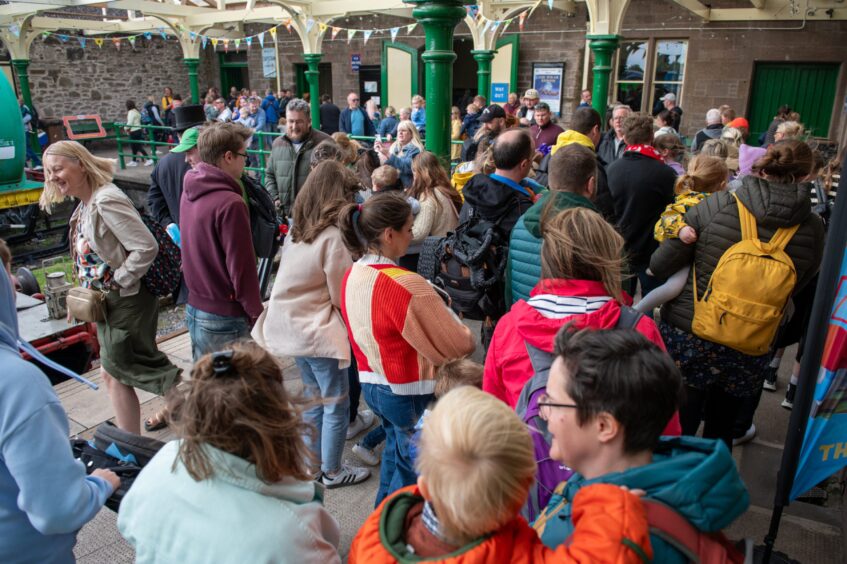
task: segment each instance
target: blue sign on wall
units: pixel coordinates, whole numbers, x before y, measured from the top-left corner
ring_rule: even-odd
[[[359,72],[360,68],[361,60],[361,55],[359,54],[351,54],[351,64],[352,72]]]
[[[491,88],[491,103],[508,103],[508,95],[509,83],[492,83]]]

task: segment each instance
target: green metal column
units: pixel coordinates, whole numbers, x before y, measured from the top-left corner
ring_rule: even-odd
[[[198,82],[198,67],[200,62],[199,58],[184,58],[184,63],[188,69],[189,80],[191,96],[192,100],[191,101],[192,104],[203,104],[204,102],[200,97]]]
[[[421,57],[425,63],[426,89],[426,149],[434,153],[445,163],[449,162],[450,154],[450,117],[452,102],[452,67],[457,55],[453,52],[453,37],[455,26],[466,16],[465,4],[471,4],[474,0],[403,0],[407,3],[415,5],[412,15],[423,26],[425,33],[425,50]]]
[[[305,72],[309,86],[310,104],[310,108],[312,127],[316,129],[320,129],[320,118],[319,111],[320,107],[319,94],[319,64],[323,54],[304,54],[303,57],[309,68]]]
[[[491,103],[491,66],[495,53],[493,50],[471,50],[474,59],[477,63],[478,95],[484,96],[489,104]]]
[[[607,105],[611,70],[612,72],[612,56],[618,47],[619,35],[588,35],[589,45],[595,57],[595,62],[593,68],[593,79],[592,106],[599,112],[601,116],[605,116]]]
[[[21,94],[26,105],[31,109],[33,108],[31,93],[28,77],[28,66],[30,62],[28,59],[15,59],[11,61],[17,76]],[[29,136],[28,142],[36,154],[41,154],[41,148],[38,142],[37,131],[33,131]],[[17,113],[20,114],[20,108]]]

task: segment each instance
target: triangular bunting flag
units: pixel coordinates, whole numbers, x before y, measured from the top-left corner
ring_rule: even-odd
[[[129,43],[130,43],[132,48],[134,49],[135,48],[136,36],[130,36],[128,39]]]
[[[84,37],[78,37],[78,41],[79,41],[81,47],[84,49],[86,44],[86,38]]]
[[[121,42],[120,38],[113,38],[112,41],[114,45],[117,50],[120,50],[121,46]]]
[[[202,49],[205,49],[207,46],[208,40],[207,36],[203,35],[202,37],[201,35],[201,45]]]
[[[190,31],[189,34],[189,36],[192,42],[195,41],[197,36],[196,32]]]
[[[229,39],[225,39],[223,40],[225,52],[228,52]]]
[[[144,36],[148,41],[152,39],[152,33],[150,32],[144,32]]]
[[[341,30],[341,28],[337,27],[332,27],[332,31],[331,35],[332,39],[335,39],[338,34]]]
[[[364,38],[364,43],[367,44],[368,40],[369,40],[373,33],[373,30],[364,30],[363,34]]]
[[[289,17],[287,20],[285,20],[284,24],[286,28],[289,33],[292,33],[292,21]]]
[[[219,42],[220,41],[216,38],[212,38],[211,41],[214,50],[214,48],[216,48]]]
[[[96,45],[101,48],[103,48],[102,47],[104,40],[101,38],[97,38],[94,40]]]
[[[399,27],[394,27],[390,29],[391,41],[394,42],[399,32]]]
[[[251,47],[253,38],[252,37],[247,37],[245,40],[247,45],[248,51]]]
[[[240,46],[241,40],[240,38],[236,38],[234,41],[235,46],[236,50],[238,50]]]
[[[48,37],[51,35],[49,31],[45,31],[42,33],[42,37],[46,39]]]
[[[359,30],[352,29],[348,29],[347,32],[347,42],[349,43]]]
[[[406,26],[407,28],[407,35],[411,33],[417,25],[417,23],[413,23]]]
[[[519,30],[522,31],[524,30],[525,22],[527,16],[527,12],[525,11],[519,15]]]
[[[278,28],[274,27],[270,29],[269,32],[273,40],[276,42],[277,38],[277,29]]]
[[[323,23],[319,23],[318,25],[319,27],[319,31],[321,32],[325,32],[328,26],[327,25]]]
[[[258,35],[258,38],[260,45],[261,48],[264,48],[264,32],[260,32]]]
[[[315,22],[315,20],[311,18],[309,18],[306,22],[306,31],[307,33],[311,31],[311,30],[314,26]],[[326,28],[325,24],[322,30],[321,28],[321,32],[322,31]]]
[[[551,10],[553,9],[554,0],[547,0],[548,9]]]
[[[501,22],[499,21],[495,21],[492,26],[490,30],[493,33],[497,30]]]
[[[61,34],[57,35],[58,39],[63,42],[67,42],[69,38],[69,36],[64,34]]]
[[[11,24],[8,29],[17,37],[21,36],[20,35],[20,27],[16,24]]]

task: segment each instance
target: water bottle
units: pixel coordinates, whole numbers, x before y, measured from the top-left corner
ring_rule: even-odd
[[[181,248],[181,239],[179,227],[175,223],[171,223],[166,227],[166,231],[171,238],[177,246]]]

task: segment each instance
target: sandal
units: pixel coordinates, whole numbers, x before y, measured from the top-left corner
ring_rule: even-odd
[[[164,409],[144,421],[144,429],[148,432],[153,432],[162,429],[166,428],[168,425],[167,417],[167,413]]]

